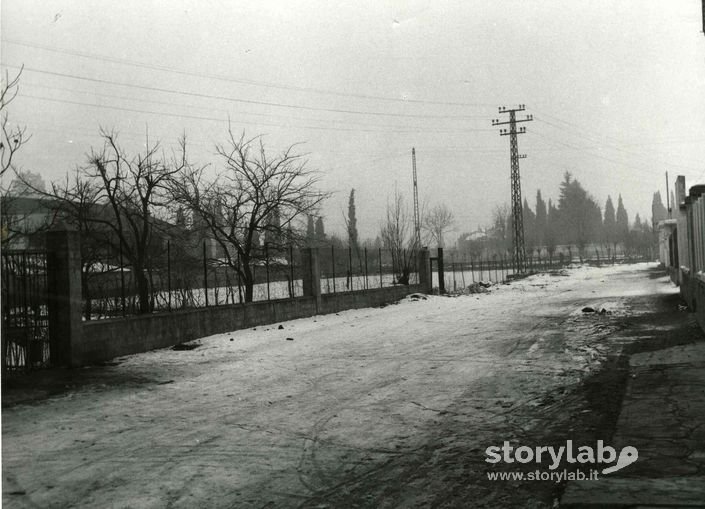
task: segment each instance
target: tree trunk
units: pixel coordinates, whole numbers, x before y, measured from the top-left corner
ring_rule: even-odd
[[[245,288],[245,293],[244,300],[246,303],[254,301],[253,300],[254,276],[251,268],[249,259],[242,259],[242,269]]]
[[[401,274],[398,279],[398,283],[404,285],[409,285],[410,275],[410,271],[408,268],[404,267],[401,272]]]
[[[144,272],[144,269],[140,266],[136,265],[134,268],[134,276],[137,286],[139,305],[139,314],[145,314],[151,312],[150,306],[149,283],[147,277]]]

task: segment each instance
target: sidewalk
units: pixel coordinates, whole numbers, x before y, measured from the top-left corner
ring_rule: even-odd
[[[598,481],[568,482],[560,507],[578,508],[609,507],[705,507],[705,345],[702,332],[697,328],[692,314],[671,311],[669,315],[663,314],[663,319],[651,324],[652,338],[645,338],[637,348],[651,350],[632,354],[629,363],[629,381],[612,443],[617,450],[629,445],[637,448],[640,457],[635,463],[614,474],[603,476]]]

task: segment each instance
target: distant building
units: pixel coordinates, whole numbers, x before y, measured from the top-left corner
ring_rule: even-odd
[[[17,249],[21,250],[32,249],[41,249],[44,245],[44,232],[56,223],[58,218],[58,209],[50,200],[29,196],[6,196],[0,197],[0,209],[2,214],[0,236],[3,249]]]
[[[72,220],[66,212],[72,205],[56,200],[27,195],[0,197],[1,223],[0,236],[3,250],[22,250],[43,249],[45,245],[45,234],[47,230],[58,227],[74,228]],[[205,256],[210,259],[216,259],[224,256],[222,247],[216,242],[205,225],[196,220],[190,224],[177,216],[176,224],[153,218],[157,243],[166,246],[167,239],[185,254],[197,260],[203,257],[205,243]],[[93,245],[101,245],[106,255],[110,250],[108,239],[112,232],[107,223],[93,222],[91,226]],[[90,214],[94,217],[112,218],[112,209],[104,205],[91,205]]]

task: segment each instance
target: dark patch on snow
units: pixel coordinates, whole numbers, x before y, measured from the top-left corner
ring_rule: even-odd
[[[465,293],[469,294],[486,293],[490,292],[489,288],[492,284],[488,282],[477,282],[473,283],[466,288]]]
[[[106,361],[98,363],[95,364],[95,366],[105,367],[116,366],[120,365],[122,363],[119,361],[112,360],[114,361]]]
[[[587,306],[587,307],[582,308],[582,312],[585,313],[595,313],[600,315],[611,314],[611,312],[604,308],[600,308],[599,310],[595,308]]]
[[[177,351],[186,351],[193,350],[201,346],[201,344],[199,343],[180,343],[182,344],[173,345],[172,350]]]

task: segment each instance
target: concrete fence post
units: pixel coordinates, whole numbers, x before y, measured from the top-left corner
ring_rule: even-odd
[[[82,327],[81,253],[79,232],[73,231],[56,230],[47,232],[46,240],[47,250],[47,272],[48,310],[50,345],[50,363],[55,366],[75,366],[74,357],[81,341]]]
[[[444,275],[444,267],[443,252],[443,248],[438,247],[437,252],[437,265],[439,285],[439,295],[442,295],[446,293]]]
[[[419,276],[419,282],[422,292],[431,294],[432,290],[431,274],[430,261],[430,254],[428,248],[422,248],[417,253],[417,268]]]
[[[316,311],[319,312],[321,308],[321,296],[320,269],[317,248],[302,248],[302,255],[303,283],[303,295],[309,297],[315,297],[316,301]]]
[[[686,229],[688,252],[688,260],[689,262],[688,267],[693,275],[696,262],[694,244],[693,217],[692,200],[692,196],[687,196],[684,201],[686,209],[685,213],[686,219]]]

